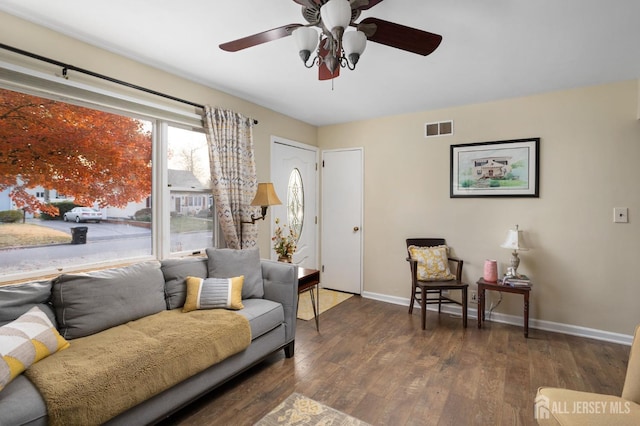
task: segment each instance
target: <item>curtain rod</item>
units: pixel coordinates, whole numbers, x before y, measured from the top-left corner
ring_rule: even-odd
[[[63,75],[66,79],[68,70],[70,70],[108,81],[114,83],[147,93],[199,108],[204,109],[204,105],[196,103],[140,86],[117,79],[101,74],[71,65],[33,53],[0,43],[0,48],[25,56],[45,62],[61,67]],[[253,119],[253,124],[258,124],[257,120]]]

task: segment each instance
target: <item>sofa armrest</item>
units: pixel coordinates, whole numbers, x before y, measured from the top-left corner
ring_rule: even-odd
[[[558,388],[542,387],[538,389],[534,405],[534,416],[539,426],[567,426],[571,425],[582,426],[606,426],[610,425],[623,426],[640,425],[640,405],[620,397],[615,396]]]
[[[290,343],[294,341],[297,315],[298,289],[298,269],[296,265],[268,260],[262,259],[261,264],[264,288],[264,299],[271,300],[282,304],[284,309],[285,322],[286,326],[286,343]]]

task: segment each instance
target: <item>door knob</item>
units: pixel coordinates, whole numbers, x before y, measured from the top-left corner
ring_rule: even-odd
[[[359,227],[357,226],[356,225],[353,229],[354,233],[355,232],[359,231]]]

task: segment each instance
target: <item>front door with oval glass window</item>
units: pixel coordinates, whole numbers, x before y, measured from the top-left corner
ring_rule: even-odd
[[[297,248],[293,256],[293,262],[303,267],[317,269],[318,264],[317,253],[317,219],[316,202],[317,172],[316,168],[317,158],[317,148],[281,139],[274,139],[272,143],[272,155],[271,174],[275,189],[283,204],[270,207],[270,212],[272,225],[271,230],[272,236],[275,228],[275,218],[279,220],[280,225],[285,224],[293,230],[297,237]],[[271,250],[271,259],[278,259],[275,251]]]
[[[287,220],[289,225],[294,232],[297,239],[295,243],[298,243],[302,232],[305,218],[304,211],[305,202],[304,195],[304,189],[302,177],[299,168],[294,168],[290,173],[287,191],[286,201],[287,215]]]

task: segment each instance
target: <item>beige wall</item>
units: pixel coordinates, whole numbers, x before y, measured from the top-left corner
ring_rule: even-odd
[[[457,256],[465,260],[464,279],[473,284],[482,274],[483,261],[488,258],[497,259],[503,273],[511,253],[499,247],[510,228],[517,224],[525,231],[534,248],[521,254],[520,272],[530,275],[535,281],[532,295],[531,318],[630,335],[640,320],[640,275],[636,263],[640,254],[640,123],[637,119],[638,105],[638,82],[630,81],[612,84],[435,111],[430,111],[319,128],[320,148],[364,147],[365,168],[364,249],[364,291],[409,299],[410,292],[409,277],[404,239],[411,236],[445,237]],[[540,198],[471,199],[449,198],[450,145],[455,144],[525,138],[541,137],[540,180]],[[424,139],[424,123],[454,119],[454,136]],[[503,302],[496,312],[522,316],[522,296],[505,294]],[[629,224],[612,223],[614,207],[629,207]]]
[[[317,128],[313,126],[227,94],[150,67],[78,41],[0,12],[0,40],[5,44],[111,77],[200,104],[207,104],[231,109],[259,120],[259,125],[254,128],[254,136],[258,181],[268,181],[270,174],[270,140],[272,135],[317,146]],[[264,222],[259,222],[260,241],[259,245],[262,257],[270,257],[269,219]],[[4,53],[0,49],[0,60]]]

